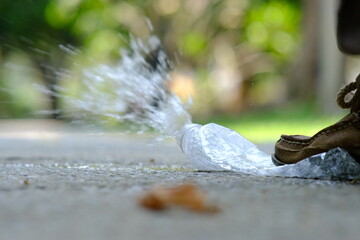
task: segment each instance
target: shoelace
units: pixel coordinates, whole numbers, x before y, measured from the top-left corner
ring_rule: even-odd
[[[348,84],[340,90],[338,94],[337,95],[337,103],[339,106],[340,107],[344,109],[351,108],[351,112],[359,111],[360,109],[360,91],[356,91],[353,95],[351,99],[349,101],[345,101],[345,97],[350,93],[355,90],[360,89],[360,74],[359,74],[355,81]]]

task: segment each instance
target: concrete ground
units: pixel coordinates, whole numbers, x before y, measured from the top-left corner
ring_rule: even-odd
[[[257,177],[231,172],[198,172],[193,170],[175,143],[170,141],[155,144],[149,137],[120,134],[108,134],[84,132],[73,128],[65,128],[57,123],[41,121],[2,121],[0,125],[0,240],[35,239],[157,239],[247,239],[351,239],[358,240],[360,235],[360,184],[355,181],[326,181],[306,179],[267,177]],[[139,204],[139,198],[156,185],[174,186],[186,182],[192,182],[208,193],[208,198],[222,210],[216,214],[206,214],[177,209],[161,212],[153,212],[142,208]],[[266,151],[271,152],[272,144],[259,146]]]

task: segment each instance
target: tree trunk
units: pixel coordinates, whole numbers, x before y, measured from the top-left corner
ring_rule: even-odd
[[[289,94],[292,99],[303,100],[301,101],[314,99],[322,112],[328,113],[332,113],[338,110],[335,99],[338,91],[344,79],[344,72],[343,70],[344,60],[340,52],[337,47],[335,30],[336,26],[336,15],[338,0],[308,0],[304,2],[303,9],[304,14],[303,19],[303,40],[300,59],[296,65],[289,82]]]
[[[339,109],[336,103],[336,96],[344,80],[344,58],[338,49],[336,41],[336,17],[338,2],[337,0],[320,0],[315,2],[318,4],[319,28],[319,64],[320,62],[317,89],[317,101],[319,104],[321,110],[326,113],[334,113]]]
[[[45,86],[49,92],[48,96],[49,102],[49,106],[51,114],[49,116],[50,118],[57,119],[61,117],[61,112],[58,95],[59,94],[57,86],[59,85],[59,78],[57,73],[57,69],[59,69],[63,66],[64,58],[63,54],[62,54],[55,50],[55,51],[50,52],[50,56],[44,56],[46,57],[40,56],[32,55],[32,58],[35,64],[41,73],[43,81]]]
[[[306,100],[313,99],[316,93],[316,77],[318,60],[317,49],[318,36],[317,31],[317,15],[319,11],[317,1],[311,0],[306,0],[303,5],[303,20],[302,24],[303,34],[303,38],[302,43],[300,49],[300,54],[298,62],[296,63],[293,71],[289,80],[289,95],[291,99],[300,100]]]

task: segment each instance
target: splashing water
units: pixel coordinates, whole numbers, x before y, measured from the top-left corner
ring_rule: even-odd
[[[146,44],[140,40],[133,40],[130,42],[131,50],[121,50],[122,59],[119,63],[113,66],[103,65],[83,71],[82,81],[83,89],[81,95],[76,98],[66,98],[66,102],[73,110],[73,112],[82,111],[95,115],[108,117],[121,122],[126,121],[155,129],[165,136],[175,136],[182,126],[191,122],[191,117],[178,97],[171,92],[168,87],[171,78],[168,72],[172,65],[165,52],[161,47],[159,39],[152,36]]]
[[[360,178],[360,166],[345,150],[337,149],[307,159],[296,164],[279,167],[274,167],[268,154],[261,151],[253,144],[239,134],[231,130],[215,124],[210,124],[203,126],[192,123],[190,115],[178,97],[169,90],[168,86],[171,79],[168,71],[172,66],[157,37],[151,37],[147,43],[137,40],[132,40],[130,44],[131,50],[122,50],[122,60],[114,66],[104,65],[85,70],[82,77],[83,90],[79,97],[66,97],[62,94],[58,95],[65,98],[67,104],[72,108],[73,114],[80,112],[85,112],[114,119],[121,122],[127,121],[155,129],[165,136],[176,138],[182,150],[197,169],[202,170],[227,170],[241,172],[261,176],[278,176],[312,178],[333,179],[353,179]]]

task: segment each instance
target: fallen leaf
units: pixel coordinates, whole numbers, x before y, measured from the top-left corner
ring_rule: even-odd
[[[176,206],[184,208],[193,211],[207,213],[214,213],[219,211],[219,208],[217,206],[209,204],[205,193],[201,190],[194,184],[185,184],[174,187],[158,187],[153,189],[140,199],[140,205],[144,207],[155,211],[167,209]]]

